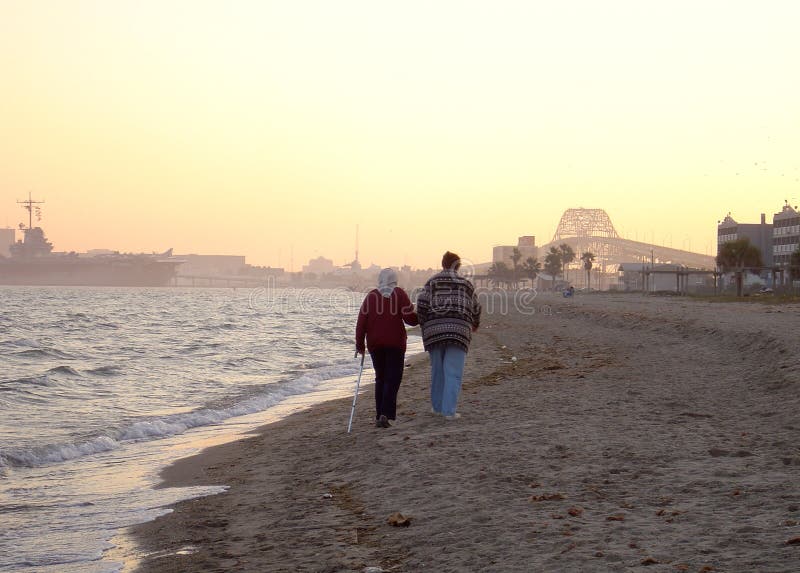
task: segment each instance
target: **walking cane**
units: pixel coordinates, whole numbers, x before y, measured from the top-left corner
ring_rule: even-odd
[[[362,353],[360,368],[358,377],[353,401],[351,411],[350,417],[347,430],[347,433],[350,433],[354,414],[355,410],[356,402],[359,390],[361,377],[363,372],[365,355]],[[357,357],[358,352],[356,352]]]

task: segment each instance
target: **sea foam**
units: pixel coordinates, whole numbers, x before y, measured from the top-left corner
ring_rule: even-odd
[[[269,384],[257,393],[225,407],[211,408],[200,408],[192,411],[136,421],[102,435],[92,437],[78,442],[55,444],[26,449],[0,448],[0,467],[36,467],[118,449],[125,443],[152,440],[177,435],[193,428],[217,424],[233,417],[242,416],[266,410],[292,396],[303,394],[316,390],[327,381],[354,375],[358,372],[358,364],[341,364],[312,370],[290,380]]]

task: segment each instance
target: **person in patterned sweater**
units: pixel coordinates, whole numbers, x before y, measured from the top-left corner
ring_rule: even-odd
[[[444,415],[448,420],[457,418],[456,408],[461,388],[464,366],[471,339],[471,333],[479,329],[481,308],[471,282],[457,273],[462,262],[457,254],[447,251],[442,258],[442,270],[427,281],[417,299],[417,314],[422,333],[424,349],[429,353],[431,364],[431,404],[434,413]]]

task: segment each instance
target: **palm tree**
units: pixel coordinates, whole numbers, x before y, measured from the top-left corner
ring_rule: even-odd
[[[557,276],[561,273],[563,265],[561,255],[561,251],[555,247],[551,247],[549,252],[545,258],[544,269],[547,274],[551,275],[552,279],[552,288],[555,289],[555,281]]]
[[[518,288],[518,282],[522,273],[522,269],[520,267],[519,262],[522,258],[522,254],[518,247],[514,247],[512,251],[511,259],[513,264],[513,268],[510,271],[513,277],[514,288]]]
[[[576,258],[576,254],[570,245],[566,243],[562,243],[559,247],[558,250],[560,254],[562,265],[564,272],[564,277],[566,281],[566,270],[568,265],[573,262]]]
[[[583,262],[583,267],[586,271],[587,275],[587,291],[591,290],[590,287],[590,272],[593,266],[593,262],[595,259],[595,255],[588,251],[581,254],[581,259]]]
[[[795,252],[791,254],[789,268],[789,273],[792,280],[800,280],[800,247],[799,247]]]
[[[533,286],[536,278],[542,269],[541,264],[535,257],[529,257],[522,263],[522,272],[525,276],[531,280],[531,286]]]
[[[743,290],[743,273],[749,269],[758,268],[763,267],[761,252],[756,246],[752,245],[747,237],[744,237],[736,240],[723,243],[719,248],[716,262],[724,272],[735,272],[737,291],[737,296],[742,296]]]
[[[488,269],[487,274],[492,280],[494,282],[508,285],[512,271],[508,267],[505,262],[499,261],[492,264]]]
[[[511,259],[513,264],[513,269],[516,273],[519,267],[519,262],[522,257],[522,255],[518,247],[514,247],[512,251]]]

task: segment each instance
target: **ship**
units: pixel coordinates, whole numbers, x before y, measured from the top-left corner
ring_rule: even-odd
[[[173,282],[178,266],[184,261],[172,256],[172,248],[159,254],[113,252],[93,255],[53,252],[53,245],[46,237],[42,228],[33,226],[34,212],[41,221],[41,201],[34,201],[29,194],[28,200],[18,202],[29,212],[29,225],[19,224],[25,238],[8,246],[9,256],[0,255],[0,285],[53,286],[96,286],[151,287],[168,286]]]

